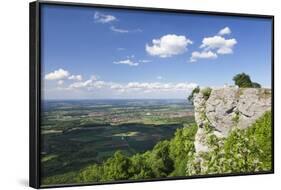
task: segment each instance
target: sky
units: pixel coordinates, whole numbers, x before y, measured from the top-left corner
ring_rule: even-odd
[[[224,16],[216,16],[196,14],[157,12],[138,10],[132,10],[71,6],[43,5],[41,12],[41,73],[43,99],[169,99],[174,98],[179,99],[186,98],[195,86],[217,88],[226,85],[233,85],[232,76],[243,72],[249,75],[253,81],[260,83],[264,87],[271,87],[271,19]]]

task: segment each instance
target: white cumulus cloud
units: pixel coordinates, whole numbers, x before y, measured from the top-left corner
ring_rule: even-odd
[[[193,51],[190,58],[189,62],[195,62],[199,59],[216,59],[220,55],[228,54],[232,54],[233,52],[234,46],[238,43],[236,39],[234,38],[226,39],[228,38],[223,37],[223,35],[231,34],[231,31],[229,27],[225,27],[220,30],[217,35],[203,38],[202,43],[200,46],[201,51]]]
[[[204,48],[205,51],[210,50],[214,50],[219,54],[229,54],[233,53],[233,48],[237,43],[236,39],[235,38],[227,39],[223,38],[225,37],[219,36],[214,36],[212,37],[207,37],[202,40],[202,44],[200,47],[200,48]]]
[[[164,91],[168,92],[183,91],[188,91],[191,89],[192,89],[198,85],[194,83],[170,83],[152,82],[130,82],[126,84],[110,84],[111,88],[120,90],[124,92],[137,91],[142,91],[140,92],[148,91],[153,92]]]
[[[72,83],[65,85],[59,85],[58,89],[61,91],[64,90],[67,92],[82,94],[87,94],[90,96],[99,96],[103,97],[109,95],[113,97],[127,97],[125,98],[134,97],[148,97],[152,98],[159,97],[170,97],[185,98],[187,94],[189,94],[198,84],[190,82],[159,82],[161,81],[153,82],[138,82],[130,81],[123,83],[114,82],[101,80],[96,77],[89,77],[89,79],[81,81],[75,81]]]
[[[133,92],[138,91],[142,92],[146,91],[155,92],[161,91],[166,92],[189,91],[198,86],[197,84],[193,83],[184,82],[174,83],[152,82],[130,82],[121,84],[123,83],[108,82],[100,80],[95,80],[91,78],[90,79],[83,81],[79,82],[75,82],[71,84],[67,87],[68,90],[75,89],[86,90],[90,91],[96,89],[108,89],[115,90],[119,92]]]
[[[71,89],[78,88],[88,87],[92,82],[92,80],[88,80],[81,82],[77,82],[70,84],[69,88]]]
[[[128,90],[137,90],[144,91],[148,90],[152,92],[153,91],[172,91],[170,92],[177,91],[188,91],[191,89],[192,89],[198,85],[194,83],[170,83],[152,82],[130,82],[127,84],[122,86],[125,91]]]
[[[81,81],[82,80],[82,76],[80,75],[72,75],[67,78],[70,80],[74,80]]]
[[[195,51],[194,52],[193,51],[190,59],[190,62],[195,62],[199,59],[216,59],[218,57],[216,53],[214,53],[211,51],[205,51],[201,52]]]
[[[68,77],[69,76],[69,72],[66,70],[60,68],[60,69],[54,71],[45,75],[45,79],[48,80],[60,80]]]
[[[95,12],[94,16],[95,22],[102,23],[107,23],[117,20],[117,18],[115,16],[111,15],[103,14],[99,12]]]
[[[229,27],[226,27],[222,29],[217,33],[222,36],[222,35],[226,35],[231,34],[231,31]]]
[[[193,43],[191,40],[182,35],[168,34],[167,34],[158,39],[153,39],[151,45],[147,44],[146,45],[146,49],[147,53],[153,56],[158,56],[162,58],[170,57],[176,55],[184,53],[186,50],[187,52],[187,47],[188,45]]]

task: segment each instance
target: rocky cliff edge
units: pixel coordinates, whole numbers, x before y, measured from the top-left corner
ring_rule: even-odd
[[[230,131],[235,127],[240,128],[247,128],[267,111],[271,109],[271,89],[259,88],[244,88],[226,87],[219,89],[212,89],[211,93],[207,96],[201,91],[194,95],[193,101],[194,105],[195,119],[198,126],[198,130],[195,139],[195,146],[196,152],[206,152],[210,149],[207,144],[207,128],[213,128],[212,133],[220,138],[227,137]]]

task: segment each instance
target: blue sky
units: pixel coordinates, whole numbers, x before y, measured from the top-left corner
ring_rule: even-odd
[[[44,5],[42,9],[41,61],[42,65],[43,97],[47,99],[86,99],[129,98],[186,98],[192,89],[197,85],[203,86],[220,87],[226,84],[233,84],[232,78],[235,74],[244,72],[250,75],[252,80],[266,87],[271,87],[271,21],[265,19],[187,14],[154,12],[67,6]]]

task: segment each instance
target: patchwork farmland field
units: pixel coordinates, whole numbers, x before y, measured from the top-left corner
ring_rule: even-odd
[[[153,148],[156,143],[163,140],[172,138],[176,129],[194,122],[193,113],[193,106],[185,100],[84,100],[78,101],[46,101],[42,102],[41,133],[41,160],[42,164],[41,173],[43,179],[49,177],[79,170],[90,164],[97,163],[101,163],[112,155],[117,151],[121,151],[128,156],[144,152]]]

